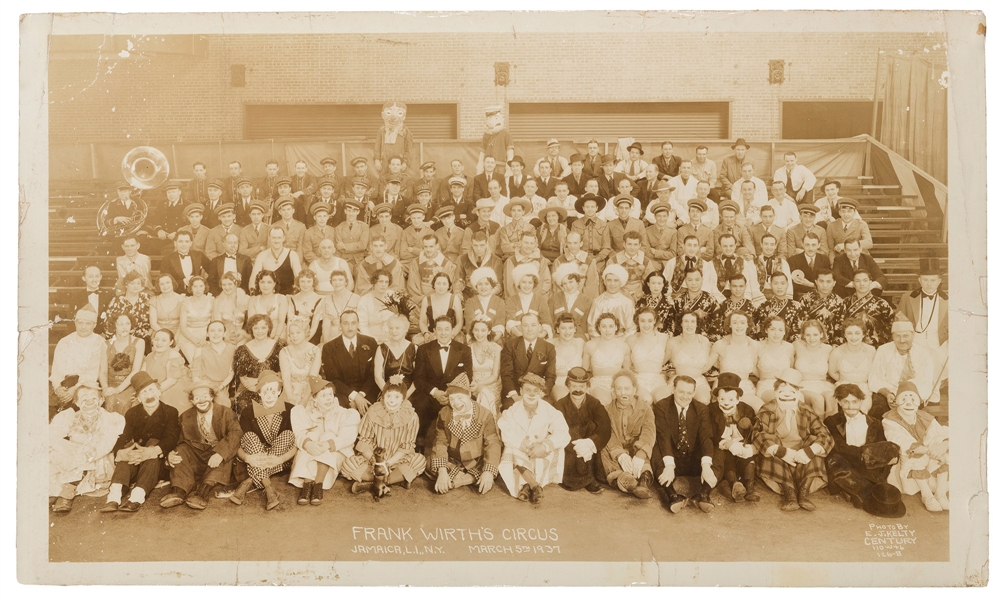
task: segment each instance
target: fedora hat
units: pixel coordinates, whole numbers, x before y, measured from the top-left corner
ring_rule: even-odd
[[[891,518],[899,518],[905,515],[906,511],[906,507],[902,500],[901,492],[893,485],[886,483],[879,483],[872,486],[870,493],[863,499],[863,509],[869,514],[880,517]]]
[[[737,146],[742,146],[746,148],[747,149],[750,147],[744,138],[738,138],[735,143],[730,147],[735,150]]]
[[[140,371],[131,377],[130,384],[137,396],[142,390],[150,385],[159,383],[145,371]]]
[[[835,184],[837,187],[837,189],[841,189],[841,183],[837,180],[830,178],[826,178],[824,181],[822,188],[824,190],[826,186],[830,185],[831,184]]]
[[[640,155],[644,156],[644,152],[641,144],[637,142],[634,142],[627,147],[628,152],[633,149],[637,149],[638,150]]]

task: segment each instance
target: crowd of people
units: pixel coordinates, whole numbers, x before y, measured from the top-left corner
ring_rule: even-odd
[[[905,510],[899,495],[920,493],[928,511],[948,510],[948,429],[922,408],[939,400],[947,359],[947,298],[937,260],[922,259],[918,287],[892,305],[881,296],[887,280],[868,252],[874,243],[856,200],[840,196],[840,181],[825,179],[815,200],[816,177],[789,151],[767,186],[745,155],[749,144],[739,138],[719,168],[700,145],[692,159],[675,156],[669,141],[649,164],[636,142],[619,162],[590,141],[586,155],[562,156],[556,139],[530,167],[517,155],[505,165],[486,155],[472,178],[457,159],[444,179],[428,161],[412,181],[402,156],[390,156],[376,173],[362,157],[352,161],[353,177],[338,176],[336,159],[325,158],[319,179],[300,161],[289,179],[269,160],[265,177],[252,183],[235,161],[226,180],[208,180],[202,162],[186,186],[169,182],[166,201],[153,209],[141,232],[123,237],[113,294],[102,287],[102,269],[89,265],[81,275],[86,286],[73,299],[75,330],[57,344],[50,376],[50,498],[53,512],[70,512],[74,496],[108,490],[103,511],[137,512],[158,482],[170,482],[160,506],[203,509],[214,496],[241,505],[250,489],[262,489],[267,509],[281,503],[279,473],[286,473],[301,505],[319,505],[340,474],[355,492],[381,496],[424,475],[438,494],[471,485],[483,495],[500,479],[512,497],[539,504],[549,483],[598,494],[608,487],[641,499],[663,492],[673,513],[690,504],[710,512],[714,488],[734,502],[760,500],[760,483],[779,495],[782,510],[815,510],[809,495],[824,487],[876,515],[895,516]],[[112,226],[126,216],[132,188],[124,183],[106,217]],[[162,254],[156,273],[145,250]]]

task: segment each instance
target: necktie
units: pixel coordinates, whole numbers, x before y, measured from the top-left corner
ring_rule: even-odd
[[[857,271],[858,267],[858,265],[856,261],[855,260],[852,264],[852,271],[855,272]]]
[[[686,257],[686,268],[687,270],[691,269],[695,267],[695,259],[691,257]]]
[[[350,355],[352,359],[356,358],[355,346],[354,342],[350,342],[348,350]]]
[[[851,225],[847,224],[845,224],[844,223],[843,228],[844,233],[848,232],[849,226]]]
[[[726,272],[729,276],[734,272],[734,258],[726,258],[725,260]]]
[[[911,353],[906,355],[904,365],[902,369],[900,378],[900,382],[908,381],[912,380],[915,376],[914,366],[911,357]]]
[[[772,275],[772,274],[774,270],[774,260],[771,256],[771,258],[766,259],[766,271],[768,275]]]
[[[533,350],[533,346],[534,345],[530,344],[527,347],[527,359],[529,362],[532,358]]]
[[[636,175],[637,171],[637,163],[632,161],[631,164],[630,175],[632,176]]]
[[[198,414],[198,421],[199,429],[205,443],[210,444],[214,444],[217,440],[215,435],[205,418],[204,414]]]
[[[688,456],[690,450],[687,437],[686,418],[686,409],[682,408],[679,412],[679,435],[678,446],[679,454],[683,457]]]

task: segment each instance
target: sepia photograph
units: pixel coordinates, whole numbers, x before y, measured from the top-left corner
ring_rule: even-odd
[[[21,16],[21,228],[18,288],[21,337],[18,380],[18,579],[36,584],[605,585],[984,585],[988,582],[985,18],[975,12],[578,12],[109,14],[31,14]]]

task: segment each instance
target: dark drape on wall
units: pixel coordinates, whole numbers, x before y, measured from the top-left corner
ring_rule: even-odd
[[[918,56],[901,56],[887,55],[882,122],[879,140],[917,166],[942,182],[947,183],[948,156],[947,151],[947,82],[942,80],[947,67]]]

